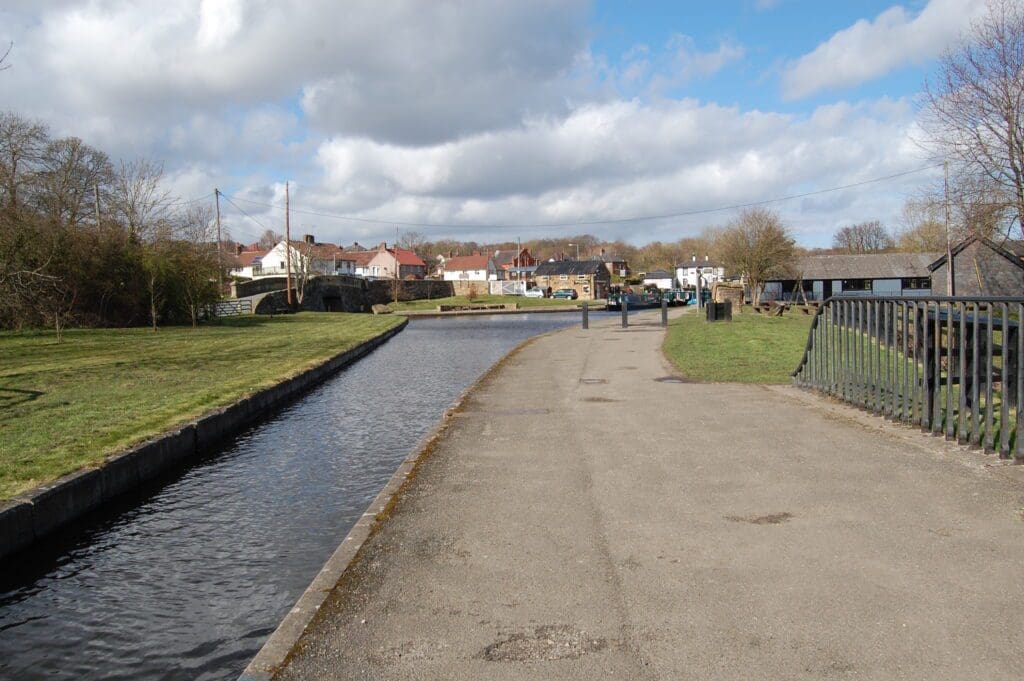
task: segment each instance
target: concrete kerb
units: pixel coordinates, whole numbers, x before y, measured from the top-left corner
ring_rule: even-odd
[[[188,459],[202,453],[315,386],[341,369],[367,354],[405,328],[409,320],[403,320],[397,326],[367,341],[296,375],[214,411],[123,452],[110,455],[98,466],[71,473],[0,504],[0,559],[22,551],[47,535],[98,508],[104,503],[182,464]]]
[[[404,491],[414,478],[418,467],[427,460],[438,441],[452,424],[453,417],[464,408],[469,398],[511,359],[525,348],[540,338],[577,329],[570,327],[535,336],[517,345],[461,394],[435,427],[419,441],[411,454],[405,458],[292,608],[264,644],[239,677],[238,681],[270,681],[285,664],[297,644],[334,588],[346,573],[358,563],[366,541],[379,531]]]

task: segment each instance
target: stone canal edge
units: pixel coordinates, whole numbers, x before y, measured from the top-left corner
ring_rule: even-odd
[[[405,319],[383,333],[299,373],[249,395],[230,405],[211,411],[192,421],[110,457],[98,466],[77,471],[15,497],[0,505],[0,559],[26,549],[45,537],[117,497],[135,489],[142,484],[184,464],[299,397],[375,349],[404,329],[409,320]]]
[[[409,456],[405,458],[307,588],[242,673],[237,681],[269,681],[283,667],[292,651],[335,586],[349,569],[359,562],[360,554],[366,542],[380,530],[404,491],[415,478],[419,467],[429,456],[438,442],[452,425],[454,416],[463,408],[468,398],[493,375],[527,346],[562,329],[531,337],[515,347],[467,388],[445,412],[438,424],[422,438]]]

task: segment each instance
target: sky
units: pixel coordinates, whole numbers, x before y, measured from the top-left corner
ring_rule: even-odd
[[[859,186],[770,203],[803,246],[827,246],[839,227],[875,219],[896,230],[905,199],[940,179],[920,128],[920,93],[944,49],[954,48],[984,8],[983,0],[842,1],[720,0],[715,3],[515,0],[4,0],[0,7],[0,42],[14,44],[0,77],[0,107],[46,123],[54,135],[79,137],[120,160],[146,157],[164,162],[167,185],[184,200],[212,201],[214,187],[221,190],[225,226],[237,241],[254,241],[265,228],[283,231],[285,181],[289,182],[293,233],[314,233],[319,241],[374,244],[411,229],[433,238],[497,241],[585,233],[635,243],[675,240],[730,221],[737,211],[716,209],[854,185]]]

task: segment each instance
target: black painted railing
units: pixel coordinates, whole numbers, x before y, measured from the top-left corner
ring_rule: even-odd
[[[820,391],[892,420],[920,426],[922,430],[1018,460],[1024,460],[1024,419],[1019,398],[1024,392],[1024,335],[1021,331],[1024,314],[1024,297],[853,297],[835,296],[823,303],[812,321],[803,358],[793,374],[794,384]]]

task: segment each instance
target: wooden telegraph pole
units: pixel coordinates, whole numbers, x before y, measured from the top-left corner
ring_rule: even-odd
[[[289,184],[286,180],[286,204],[285,225],[286,237],[285,241],[286,245],[286,298],[289,308],[292,304],[291,281],[291,259],[290,254],[291,250],[290,241],[290,211]]]
[[[223,274],[222,255],[223,245],[222,243],[221,220],[219,198],[219,189],[215,188],[216,225],[217,245],[218,288],[219,295],[223,295]]]

